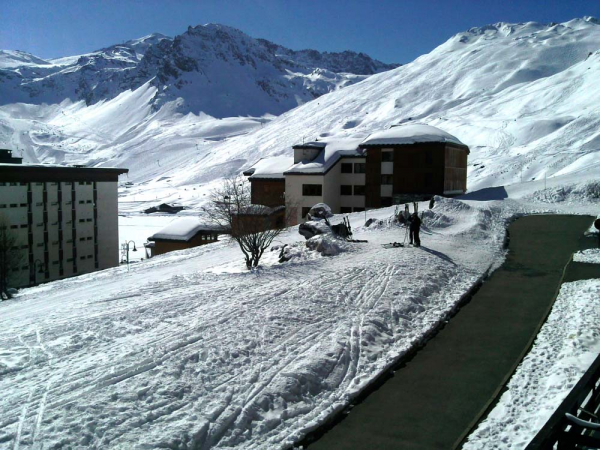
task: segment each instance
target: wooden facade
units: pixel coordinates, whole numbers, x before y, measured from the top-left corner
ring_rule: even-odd
[[[186,241],[182,240],[166,239],[161,239],[153,238],[152,240],[155,244],[153,248],[152,256],[158,255],[177,250],[181,250],[195,247],[215,242],[218,240],[218,236],[216,232],[206,231],[200,231],[190,239]]]
[[[366,167],[366,190],[365,207],[370,208],[379,208],[383,206],[381,192],[382,180],[382,149],[391,149],[393,154],[393,174],[389,174],[393,177],[392,197],[405,196],[454,195],[465,193],[467,186],[467,157],[469,150],[467,146],[461,146],[453,143],[431,142],[406,145],[369,146],[367,150]]]
[[[251,200],[252,204],[268,206],[269,207],[276,207],[285,205],[285,178],[279,179],[254,179],[250,178],[251,186]]]

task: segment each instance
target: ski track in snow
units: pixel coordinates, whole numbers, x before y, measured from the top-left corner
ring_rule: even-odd
[[[501,254],[502,225],[473,207],[462,220],[447,228],[424,230],[424,248],[382,249],[381,244],[403,237],[404,229],[386,227],[360,233],[370,242],[354,245],[340,255],[278,265],[276,251],[265,255],[264,269],[251,273],[213,273],[207,269],[241,262],[237,249],[222,243],[167,255],[132,265],[130,272],[119,268],[28,289],[16,301],[0,304],[0,349],[28,355],[12,365],[1,364],[0,389],[7,394],[0,399],[0,448],[23,448],[167,446],[178,448],[199,444],[203,448],[275,448],[288,446],[332,412],[340,409],[377,374],[414,345],[449,312],[463,294]],[[499,231],[484,238],[477,232],[483,221]],[[301,239],[293,229],[281,239],[289,243]],[[377,212],[383,219],[393,212],[392,208]],[[353,219],[357,226],[364,215],[358,214]]]

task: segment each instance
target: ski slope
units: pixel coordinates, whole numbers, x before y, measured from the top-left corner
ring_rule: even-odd
[[[115,448],[190,448],[284,448],[340,408],[400,355],[417,344],[449,313],[465,291],[502,257],[503,228],[487,207],[473,208],[454,200],[440,200],[436,215],[444,225],[423,231],[423,247],[382,250],[381,243],[403,240],[405,230],[383,224],[356,233],[370,242],[344,246],[344,253],[325,258],[303,249],[300,257],[283,264],[276,263],[278,252],[268,252],[259,271],[247,272],[238,249],[221,243],[169,254],[121,267],[24,290],[12,301],[0,303],[0,390],[0,448],[110,447]],[[280,239],[287,244],[305,240],[293,228]],[[387,220],[394,209],[380,210],[375,217]],[[350,216],[355,227],[362,223],[364,213]],[[494,233],[481,233],[482,225]]]
[[[124,211],[140,211],[159,198],[197,208],[204,202],[203,196],[221,178],[248,168],[263,156],[290,154],[292,144],[321,137],[348,137],[385,130],[393,123],[417,121],[436,126],[456,136],[471,148],[468,176],[469,189],[505,185],[569,174],[598,172],[600,143],[600,92],[597,81],[600,77],[600,26],[597,19],[587,17],[558,24],[521,23],[515,24],[500,23],[471,29],[452,37],[431,52],[410,63],[389,71],[373,75],[360,82],[329,93],[278,116],[215,117],[200,111],[189,112],[190,98],[183,96],[163,101],[157,110],[155,99],[162,94],[154,81],[89,106],[69,100],[50,105],[14,104],[0,106],[0,141],[12,148],[22,150],[26,160],[127,167],[130,171],[127,180],[135,184],[120,193]]]

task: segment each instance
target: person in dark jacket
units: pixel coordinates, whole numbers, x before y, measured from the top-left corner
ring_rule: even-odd
[[[411,216],[411,219],[409,228],[410,234],[410,244],[414,244],[415,247],[420,247],[421,242],[419,234],[420,232],[421,220],[416,212]]]

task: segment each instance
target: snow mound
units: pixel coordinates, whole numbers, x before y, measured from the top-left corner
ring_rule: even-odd
[[[311,238],[306,241],[306,246],[310,249],[316,251],[324,256],[335,256],[348,249],[348,243],[340,239],[335,238],[330,234],[321,234],[323,235],[318,235]]]
[[[569,203],[600,202],[600,181],[592,181],[572,185],[568,185],[555,187],[536,191],[526,198],[545,203],[558,203],[565,202]]]
[[[447,142],[464,145],[459,139],[448,133],[434,126],[418,123],[420,124],[410,124],[396,125],[387,130],[374,133],[362,142],[361,146],[398,145],[405,145],[418,143],[435,142]]]
[[[593,249],[589,249],[575,253],[573,257],[573,261],[583,263],[600,264],[600,248]]]

